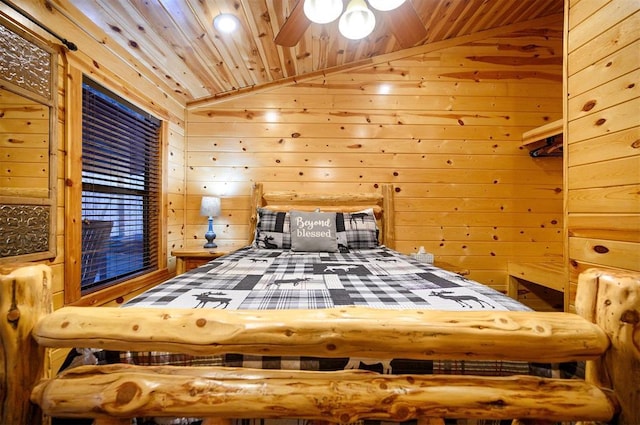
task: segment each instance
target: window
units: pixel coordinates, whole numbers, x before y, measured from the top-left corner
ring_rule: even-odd
[[[158,244],[160,185],[160,121],[85,77],[82,89],[82,253],[81,266],[81,294],[86,294],[158,268]]]

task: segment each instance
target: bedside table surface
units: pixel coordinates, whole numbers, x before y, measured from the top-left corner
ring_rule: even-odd
[[[204,257],[219,256],[224,255],[232,251],[231,250],[219,247],[215,248],[181,248],[172,250],[171,253],[172,256],[181,257]]]
[[[201,247],[197,248],[178,248],[171,251],[171,255],[176,257],[176,272],[178,275],[204,264],[209,261],[228,254],[242,247],[243,246],[222,246],[224,247],[206,248]]]

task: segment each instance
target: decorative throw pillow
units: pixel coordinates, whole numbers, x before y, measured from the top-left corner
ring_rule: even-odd
[[[349,213],[336,213],[336,227],[338,239],[338,243],[341,251],[348,251],[348,249],[370,249],[375,248],[380,245],[378,241],[379,233],[375,217],[372,207],[361,211]]]
[[[296,251],[329,252],[338,252],[338,246],[336,228],[335,213],[314,212],[290,211],[291,237],[291,250]]]
[[[256,227],[256,233],[254,239],[254,246],[258,248],[275,249],[291,249],[290,221],[289,212],[274,211],[263,208],[258,208],[258,221]]]

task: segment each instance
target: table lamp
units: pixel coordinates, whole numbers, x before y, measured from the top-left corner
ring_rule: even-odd
[[[216,197],[204,196],[201,201],[200,215],[204,216],[208,216],[208,229],[204,236],[208,242],[204,244],[204,248],[214,248],[218,246],[213,242],[216,237],[216,235],[213,229],[213,217],[219,216],[221,211],[220,204],[220,198]]]

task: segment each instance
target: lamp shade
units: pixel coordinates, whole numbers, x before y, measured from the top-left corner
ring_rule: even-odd
[[[406,1],[404,0],[368,0],[369,5],[377,10],[382,11],[389,11],[395,9],[401,5]]]
[[[339,32],[345,37],[349,39],[356,40],[361,39],[369,35],[373,30],[375,26],[375,17],[372,11],[368,9],[364,0],[350,0],[346,10],[340,18],[339,23]]]
[[[221,210],[220,203],[220,198],[206,196],[202,198],[201,202],[200,215],[204,216],[213,217],[220,215]]]
[[[304,5],[303,10],[306,17],[313,22],[320,24],[330,23],[339,17],[343,9],[343,0],[304,0]]]

